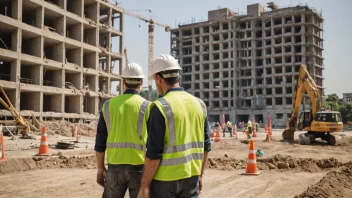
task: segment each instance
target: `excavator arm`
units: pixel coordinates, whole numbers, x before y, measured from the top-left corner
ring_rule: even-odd
[[[291,117],[288,122],[287,127],[283,133],[282,135],[284,140],[288,140],[293,141],[294,137],[294,133],[296,129],[298,116],[299,111],[303,96],[305,92],[305,90],[308,94],[311,102],[311,106],[312,116],[314,117],[316,114],[321,108],[321,97],[320,92],[315,82],[309,74],[306,65],[301,65],[299,72],[299,77],[298,77],[296,86],[294,94],[294,100],[292,108],[292,113]]]

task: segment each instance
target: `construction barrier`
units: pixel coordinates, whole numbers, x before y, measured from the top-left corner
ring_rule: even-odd
[[[0,155],[0,162],[4,161],[6,160],[5,153],[5,149],[4,138],[2,130],[2,125],[0,125],[0,150],[1,148]]]
[[[250,140],[250,143],[248,157],[247,161],[246,172],[242,173],[244,175],[258,175],[262,173],[257,171],[256,158],[256,152],[254,142],[254,140]]]
[[[49,154],[48,140],[46,131],[46,127],[44,125],[42,128],[42,133],[40,145],[39,150],[39,154],[38,152],[37,156],[49,156],[52,154]]]

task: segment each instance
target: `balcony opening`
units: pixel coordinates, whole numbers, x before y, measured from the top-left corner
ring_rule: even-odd
[[[83,42],[90,45],[95,46],[97,46],[97,38],[96,40],[97,33],[96,28],[89,26],[85,24],[84,27],[83,38]]]
[[[267,40],[265,40],[265,44],[266,46],[270,46],[271,44],[271,39]]]
[[[203,70],[205,70],[205,71],[209,70],[209,64],[203,64]]]
[[[98,5],[97,2],[93,1],[84,1],[84,16],[86,19],[90,19],[90,20],[94,21],[95,24],[99,23],[98,22],[98,18],[97,13],[96,15],[98,9]]]
[[[85,51],[84,49],[83,60],[83,66],[84,68],[88,68],[97,69],[96,66],[98,56],[96,52]]]
[[[213,60],[219,60],[220,59],[220,55],[218,54],[213,54]]]
[[[222,49],[225,50],[229,49],[229,45],[227,43],[223,43],[222,45]]]
[[[183,64],[191,64],[192,62],[192,58],[190,57],[185,57],[187,58],[183,58]]]
[[[194,51],[195,53],[199,53],[200,52],[200,47],[199,46],[196,46],[194,47]],[[199,59],[199,56],[195,56],[198,57],[198,59]],[[199,61],[199,60],[198,60]]]
[[[229,52],[225,52],[223,53],[222,54],[222,58],[225,59],[229,58],[228,53]]]
[[[282,113],[278,113],[277,115],[276,113],[276,119],[283,119],[283,114]]]
[[[292,94],[292,87],[286,87],[286,94]]]
[[[291,56],[287,56],[286,58],[285,56],[285,63],[291,63],[292,61],[292,57]]]
[[[262,41],[256,41],[256,47],[259,48],[263,46]]]
[[[213,41],[219,41],[220,37],[219,39],[219,35],[214,35],[213,37]]]
[[[41,38],[40,36],[32,35],[27,34],[26,31],[23,31],[22,36],[22,53],[25,54],[38,57],[41,58],[41,44],[42,46]]]
[[[287,84],[294,82],[292,80],[292,76],[286,76],[286,83],[289,83]]]
[[[271,20],[266,21],[263,23],[265,23],[265,27],[270,27],[271,25]]]
[[[275,77],[275,84],[278,85],[282,84],[283,82],[283,77],[282,76],[279,76]]]
[[[223,33],[225,34],[222,34],[222,40],[225,41],[229,38],[228,34],[227,33]]]
[[[302,48],[299,44],[298,46],[294,46],[295,52],[296,53],[301,53],[301,48]]]
[[[294,17],[295,23],[301,23],[301,16],[296,16]]]
[[[295,36],[295,43],[301,43],[302,41],[301,36]]]
[[[256,56],[262,56],[262,50],[256,50]]]
[[[56,43],[51,41],[51,40],[44,38],[44,53],[43,55],[45,59],[48,59],[62,63],[63,63],[64,59],[64,47],[63,43]]]
[[[61,35],[65,35],[64,28],[65,24],[64,23],[64,16],[62,15],[45,8],[44,11],[44,30],[57,33],[57,34]],[[38,21],[38,25],[36,27],[40,26]]]
[[[292,98],[290,97],[286,97],[286,105],[292,105]]]
[[[228,78],[229,76],[227,71],[223,71],[225,72],[222,72],[222,77],[224,78]]]
[[[292,27],[291,26],[289,27],[285,27],[284,30],[285,35],[287,33],[291,33],[292,31]]]
[[[55,112],[60,113],[62,112],[61,107],[62,95],[60,94],[49,94],[43,93],[43,112]]]
[[[63,83],[62,80],[62,70],[54,70],[44,67],[43,70],[43,86],[48,86],[62,88]]]
[[[196,81],[199,81],[200,79],[200,74],[195,74],[194,76]]]
[[[0,69],[1,67],[0,74],[0,80],[9,81],[17,82],[16,81],[16,65],[16,61],[10,62],[5,61],[2,59],[0,59]]]
[[[203,52],[209,52],[209,45],[205,45],[204,47],[203,45]]]
[[[17,52],[17,33],[16,28],[8,26],[8,27],[2,24],[0,24],[0,37],[1,41],[0,44],[0,48],[9,50]]]
[[[187,91],[191,89],[191,84],[187,83],[183,83],[182,86],[184,89],[185,90]]]
[[[285,43],[291,43],[292,41],[292,37],[290,36],[288,37],[284,37]]]
[[[297,33],[301,33],[301,26],[295,26],[294,28],[294,32]]]
[[[97,91],[103,93],[108,94],[110,90],[108,88],[109,82],[107,77],[99,76],[98,83],[98,88],[99,90]],[[91,75],[86,75],[84,79],[87,81],[85,83],[89,82],[93,83],[92,81],[96,82],[95,81],[95,76]]]
[[[261,31],[257,31],[256,34],[256,38],[262,38],[263,34],[262,36],[262,31],[260,30]]]
[[[81,89],[81,73],[75,72],[73,72],[69,70],[65,70],[65,88],[68,89],[79,89],[77,90]],[[91,84],[90,86],[92,86]]]
[[[266,68],[266,73],[267,75],[271,75],[272,73],[272,68]]]
[[[38,92],[29,92],[21,91],[20,96],[20,111],[29,110],[37,112],[40,112],[40,93]]]
[[[295,67],[295,72],[299,72],[300,68],[299,64],[298,66],[297,64]]]
[[[209,75],[210,74],[206,73],[204,74],[203,75],[203,80],[208,80],[209,79]]]
[[[210,87],[208,82],[204,82],[203,85],[204,90],[205,89],[209,89],[209,87]],[[204,92],[204,95],[208,95],[209,96],[208,94],[210,94],[208,92]],[[208,98],[209,98],[209,97],[205,97]]]
[[[282,39],[281,38],[277,38],[274,40],[276,46],[277,45],[282,43]]]
[[[278,25],[282,24],[282,19],[280,18],[275,18],[274,21],[274,25]]]
[[[195,89],[198,90],[200,89],[200,84],[199,83],[195,83],[194,86]]]
[[[213,77],[214,79],[218,79],[220,77],[219,72],[215,72],[214,74],[213,72]],[[215,83],[215,82],[214,81],[214,83]]]
[[[229,66],[228,62],[222,62],[222,68],[224,69],[228,69],[229,67]]]
[[[275,89],[275,93],[276,95],[280,95],[283,94],[282,89],[281,87],[276,87]]]
[[[41,82],[40,75],[40,71],[41,73],[40,66],[41,65],[34,65],[26,64],[22,62],[21,64],[20,77],[20,82],[23,83],[27,84],[40,85],[40,80]]]
[[[265,33],[266,38],[267,37],[271,37],[271,30],[266,30]]]
[[[285,48],[284,46],[285,53],[291,53],[292,51],[292,47],[290,46],[286,46]]]
[[[271,63],[271,58],[267,58],[265,59],[266,61],[266,65],[270,65]]]
[[[229,26],[228,27],[228,23],[223,23],[222,26],[223,31],[224,30],[228,30]]]
[[[205,54],[204,56],[203,54],[203,61],[209,61],[209,54]],[[189,62],[189,64],[190,64],[190,63]]]
[[[292,67],[290,66],[288,66],[284,69],[286,69],[286,73],[291,73],[292,71]]]
[[[203,29],[203,33],[209,33],[209,27],[204,27]]]
[[[283,103],[282,98],[275,98],[275,105],[283,105]],[[279,118],[277,119],[283,119],[281,118],[283,117]],[[277,113],[277,115],[278,115],[278,114]]]
[[[66,23],[66,37],[70,38],[77,41],[81,42],[82,37],[82,24],[77,21],[73,20],[69,18],[67,18]]]
[[[284,18],[285,22],[285,24],[292,24],[292,17],[290,16],[288,16]]]
[[[281,54],[282,52],[282,47],[276,47],[275,50],[275,54]]]
[[[65,52],[66,56],[66,60],[69,64],[70,63],[80,66],[82,65],[81,62],[82,56],[81,52],[81,48],[67,48],[65,49],[66,53]]]
[[[213,44],[212,47],[213,47],[213,51],[218,51],[220,49],[219,44]]]
[[[275,60],[275,64],[282,64],[282,57],[276,57]]]
[[[247,31],[246,34],[246,38],[251,38],[251,31]]]
[[[223,88],[228,88],[229,86],[229,85],[228,81],[222,81]],[[228,97],[228,92],[226,91],[224,91],[223,95],[224,97]],[[226,76],[225,78],[227,78]],[[227,94],[224,94],[225,93]]]
[[[65,102],[64,100],[65,105],[64,112],[67,113],[73,113],[80,114],[80,106],[81,108],[80,102],[81,104],[80,96],[70,96],[66,95],[65,98]]]
[[[272,88],[266,88],[265,91],[266,91],[266,95],[272,95]]]
[[[272,98],[266,98],[266,105],[271,106],[272,104]]]
[[[260,79],[256,79],[256,84],[260,86],[261,85],[263,85],[263,79],[261,77]],[[261,90],[261,89],[260,88],[260,90]],[[261,92],[261,94],[262,94],[262,93]]]
[[[271,85],[272,83],[272,79],[273,78],[270,77],[266,78],[266,83],[267,85]]]
[[[182,81],[186,82],[191,81],[192,81],[192,76],[190,75],[183,75],[182,77]]]
[[[256,76],[258,77],[262,77],[264,72],[263,69],[256,69]]]
[[[259,66],[263,66],[263,59],[258,59],[257,58],[256,63],[257,68]]]
[[[282,68],[280,67],[275,67],[274,71],[275,69],[275,74],[282,74]]]

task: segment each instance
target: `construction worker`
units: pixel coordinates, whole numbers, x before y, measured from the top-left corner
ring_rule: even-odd
[[[249,119],[247,123],[248,132],[247,137],[249,140],[251,138],[252,130],[252,123]]]
[[[227,128],[229,132],[231,137],[232,137],[232,124],[229,120],[226,124],[226,127],[224,127],[223,132],[223,137],[225,137],[226,128]]]
[[[127,190],[129,190],[129,196],[133,198],[137,197],[140,187],[144,162],[144,154],[147,137],[146,122],[149,115],[149,110],[150,102],[141,97],[139,94],[143,81],[144,75],[141,66],[135,63],[129,63],[124,69],[122,73],[123,85],[126,91],[121,95],[106,101],[102,108],[97,129],[95,148],[98,166],[97,179],[97,183],[104,187],[104,191],[103,198],[116,197],[120,198],[124,197]],[[104,163],[105,151],[107,152],[107,156],[108,169],[106,170]]]
[[[179,86],[181,68],[176,60],[171,55],[161,54],[153,63],[151,71],[152,76],[155,81],[158,93],[161,97],[152,104],[151,110],[148,122],[148,133],[147,148],[144,172],[141,185],[141,189],[138,197],[142,198],[145,197],[159,198],[164,197],[197,197],[202,187],[202,178],[207,160],[208,154],[211,148],[209,129],[206,106],[202,100],[193,96],[185,91]]]

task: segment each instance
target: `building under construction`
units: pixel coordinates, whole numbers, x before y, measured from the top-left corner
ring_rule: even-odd
[[[120,74],[122,67],[123,23],[123,10],[115,5],[100,0],[0,0],[0,84],[5,90],[6,94],[15,108],[21,111],[21,115],[30,116],[32,111],[35,117],[45,120],[49,118],[79,122],[95,119],[99,112],[100,107],[106,99],[111,98],[111,83],[115,81],[118,87],[121,82]],[[12,116],[8,111],[1,111],[1,116]]]
[[[293,96],[299,69],[301,64],[306,64],[311,75],[319,88],[323,91],[323,59],[322,55],[323,47],[323,21],[322,14],[307,6],[300,5],[292,7],[280,8],[273,3],[268,3],[268,8],[264,8],[261,4],[247,5],[247,15],[240,15],[226,8],[208,12],[208,21],[196,23],[181,25],[176,29],[171,30],[171,52],[179,61],[183,70],[182,85],[187,91],[204,100],[209,109],[209,120],[219,122],[221,113],[225,114],[226,119],[237,122],[247,121],[249,117],[254,117],[257,122],[265,122],[269,113],[273,118],[273,126],[284,126],[292,111]]]

